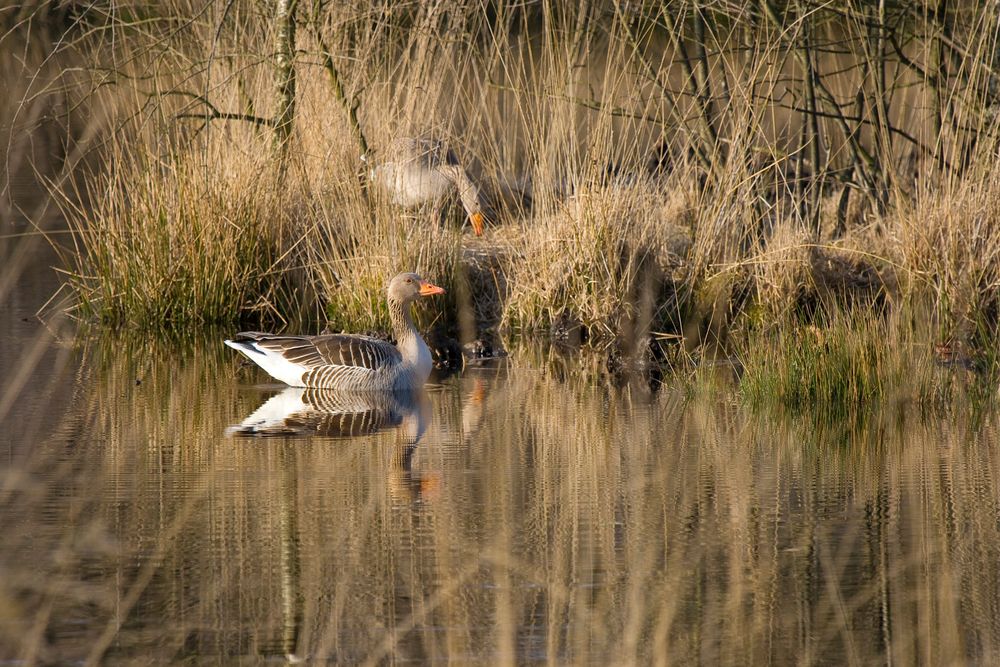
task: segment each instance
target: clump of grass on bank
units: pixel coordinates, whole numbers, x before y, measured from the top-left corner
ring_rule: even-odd
[[[892,222],[899,265],[905,267],[905,286],[908,293],[931,299],[936,305],[945,335],[955,328],[970,330],[975,322],[986,323],[995,329],[1000,322],[1000,207],[1000,169],[992,155],[986,155],[975,165],[970,177],[931,196],[919,199],[915,206],[902,208],[894,213]]]
[[[908,406],[924,410],[948,407],[957,396],[986,396],[979,388],[992,381],[990,364],[944,363],[934,352],[934,335],[929,319],[914,320],[859,308],[818,315],[812,323],[787,320],[746,333],[738,345],[739,357],[744,369],[740,382],[741,395],[753,408],[783,411],[792,414],[810,414],[833,419],[875,414]]]
[[[535,331],[569,323],[585,326],[595,338],[615,338],[634,326],[662,328],[678,318],[676,293],[690,241],[690,230],[684,225],[686,212],[664,202],[662,196],[649,187],[607,188],[578,193],[555,213],[539,219],[514,242],[508,261],[510,292],[504,311],[504,324],[512,328]]]
[[[284,249],[283,230],[288,224],[280,191],[275,186],[271,170],[252,159],[226,159],[219,169],[205,168],[198,155],[188,154],[161,164],[123,150],[115,154],[112,167],[93,187],[91,208],[70,219],[78,254],[73,257],[68,279],[79,297],[79,313],[114,326],[137,328],[185,328],[247,320],[265,321],[283,318],[295,304],[282,260]]]
[[[875,306],[884,303],[898,293],[897,265],[887,258],[890,246],[867,227],[835,242],[819,243],[805,230],[787,221],[777,226],[760,252],[745,262],[755,291],[750,319],[765,317],[779,320],[783,318],[809,316],[822,306],[834,309]]]

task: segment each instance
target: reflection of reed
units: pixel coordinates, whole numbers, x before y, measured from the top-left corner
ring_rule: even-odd
[[[282,456],[283,462],[281,473],[282,480],[280,514],[280,534],[282,609],[283,628],[281,646],[283,654],[291,661],[298,661],[296,654],[300,629],[302,621],[302,602],[300,553],[301,549],[298,526],[298,503],[299,493],[297,467],[288,464],[290,457]],[[282,454],[288,454],[288,447],[282,449]]]
[[[155,346],[132,349],[89,349],[79,391],[70,406],[52,406],[67,415],[67,425],[39,444],[29,467],[5,473],[3,483],[0,612],[20,620],[0,626],[12,654],[58,663],[85,658],[109,631],[112,639],[94,661],[138,657],[161,662],[280,653],[347,664],[444,660],[496,663],[735,664],[993,661],[1000,639],[992,611],[1000,601],[1000,478],[994,422],[921,425],[915,418],[858,431],[819,431],[804,423],[780,424],[748,418],[726,398],[592,386],[571,374],[559,382],[527,369],[451,379],[428,394],[429,425],[415,448],[403,428],[382,429],[344,440],[322,437],[225,438],[224,429],[259,408],[259,395],[229,385],[230,365],[202,347],[185,353],[185,364]]]

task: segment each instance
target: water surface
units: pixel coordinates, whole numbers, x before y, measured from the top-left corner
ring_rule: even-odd
[[[212,338],[185,346],[106,339],[67,345],[52,340],[2,423],[0,645],[4,659],[52,662],[265,661],[290,657],[347,664],[458,662],[488,664],[826,664],[994,662],[1000,634],[1000,503],[995,416],[928,419],[904,413],[851,426],[751,416],[725,387],[692,392],[666,384],[653,393],[640,383],[618,388],[573,371],[573,359],[531,360],[524,355],[433,382],[424,393],[385,403],[286,392]],[[3,369],[10,379],[42,326],[5,307]]]

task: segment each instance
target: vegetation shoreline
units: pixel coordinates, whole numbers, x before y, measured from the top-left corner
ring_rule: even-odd
[[[927,366],[955,364],[992,380],[1000,306],[1000,216],[997,161],[995,8],[963,3],[921,12],[905,4],[822,6],[806,12],[796,5],[610,7],[499,3],[485,11],[464,5],[228,3],[201,14],[185,0],[128,15],[90,8],[23,7],[18,17],[50,18],[49,39],[87,64],[71,81],[54,75],[44,92],[65,94],[91,124],[70,135],[99,135],[98,166],[74,188],[52,184],[73,232],[73,244],[61,246],[75,316],[104,327],[180,332],[217,325],[367,331],[385,329],[384,284],[399,270],[416,270],[448,289],[449,299],[417,314],[420,324],[474,350],[497,349],[504,337],[542,335],[609,349],[609,366],[683,366],[678,360],[735,356],[747,370],[748,395],[781,394],[790,402],[860,402],[913,380],[913,349]],[[400,135],[439,138],[482,191],[488,227],[482,239],[471,236],[457,195],[411,208],[367,177]],[[841,384],[802,389],[827,372]]]

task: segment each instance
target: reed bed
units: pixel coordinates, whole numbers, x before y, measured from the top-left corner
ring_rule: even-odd
[[[638,327],[685,337],[689,349],[751,323],[754,311],[800,316],[812,282],[850,303],[854,276],[875,273],[882,292],[930,297],[942,330],[961,328],[968,318],[995,321],[991,191],[996,169],[991,59],[996,9],[963,2],[942,12],[921,12],[906,5],[825,7],[803,14],[791,5],[640,7],[503,4],[487,10],[455,4],[300,4],[288,15],[269,5],[219,3],[200,13],[182,0],[127,16],[100,4],[50,15],[67,24],[65,40],[85,55],[95,78],[114,63],[118,137],[90,191],[94,206],[69,211],[76,242],[69,280],[85,316],[154,327],[184,322],[317,320],[337,329],[375,329],[386,323],[380,292],[388,275],[415,268],[448,286],[491,285],[492,294],[464,293],[449,303],[442,322],[454,329],[471,305],[478,327],[541,331],[566,318],[612,339]],[[445,221],[430,219],[430,206],[405,211],[365,178],[394,136],[439,136],[451,144],[488,199],[492,229],[478,246],[460,231],[462,216],[452,201]],[[485,281],[467,261],[471,245],[495,274]],[[8,18],[22,22],[44,10],[29,5]],[[478,297],[497,300],[489,309],[475,306]],[[787,254],[804,250],[810,262]]]
[[[101,28],[88,44],[93,58],[125,60],[114,88],[134,105],[119,114],[122,125],[144,128],[113,147],[113,170],[95,191],[96,208],[73,216],[80,235],[79,295],[114,294],[130,272],[115,273],[89,232],[129,220],[136,237],[159,243],[170,236],[153,214],[174,190],[183,197],[194,179],[273,218],[277,200],[304,236],[276,246],[308,260],[306,282],[331,303],[330,316],[359,325],[380,319],[371,306],[355,310],[335,292],[368,294],[380,286],[390,264],[454,275],[459,240],[440,233],[426,210],[406,214],[366,186],[364,174],[394,136],[431,135],[447,139],[492,197],[495,229],[526,227],[507,277],[517,297],[503,304],[505,322],[541,327],[571,304],[580,320],[618,334],[623,307],[641,291],[634,269],[605,281],[593,261],[572,262],[581,248],[601,254],[639,253],[655,264],[672,264],[677,247],[650,247],[649,238],[670,236],[679,223],[692,241],[682,254],[688,271],[677,276],[693,296],[721,268],[739,267],[759,279],[757,267],[772,266],[771,231],[783,225],[801,229],[811,244],[864,232],[865,225],[880,224],[884,241],[870,253],[919,277],[944,271],[923,263],[918,221],[926,210],[945,210],[972,190],[988,191],[992,137],[986,69],[993,44],[970,35],[962,71],[931,72],[934,26],[992,25],[993,9],[956,8],[951,14],[923,18],[893,6],[893,17],[869,15],[861,8],[799,16],[790,8],[730,15],[698,7],[640,11],[632,17],[618,7],[497,6],[494,13],[457,5],[303,6],[294,17],[299,55],[291,68],[294,97],[278,95],[271,57],[281,24],[268,6],[219,5],[175,31],[171,20],[193,10],[182,1],[149,15],[141,31],[97,5],[75,19]],[[228,224],[255,228],[224,210],[229,203],[210,197],[196,217],[205,231]],[[273,109],[293,103],[294,125],[267,170],[264,147],[277,141]],[[250,300],[237,292],[222,309],[232,318],[250,317],[272,295],[260,284]],[[884,100],[859,98],[856,115],[830,109],[855,85],[883,87]],[[906,34],[865,33],[850,21],[863,19],[887,26],[890,17],[902,21]],[[690,191],[686,215],[656,215],[662,201]],[[806,109],[785,102],[819,84],[827,101]],[[123,306],[141,320],[160,321],[172,307],[146,308],[139,302]],[[865,50],[905,36],[914,45],[873,55]],[[228,253],[224,233],[206,236],[206,252]],[[560,271],[568,278],[563,291],[546,287]],[[295,271],[263,260],[253,271]],[[941,300],[960,287],[945,275]],[[186,170],[194,155],[204,162],[201,172]],[[768,295],[755,278],[750,285],[764,303]],[[587,292],[581,281],[605,285],[603,292]],[[533,208],[502,206],[513,196]],[[605,236],[634,250],[599,244]],[[275,178],[256,180],[248,172],[273,173]],[[170,268],[153,263],[149,271],[164,275]],[[316,294],[302,289],[300,301]]]

